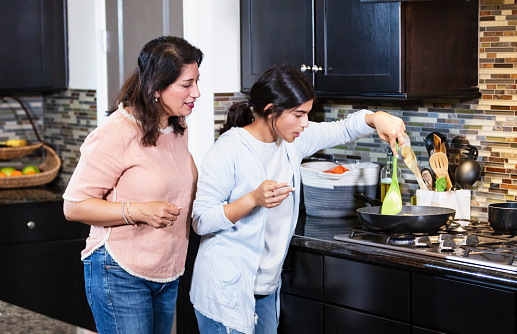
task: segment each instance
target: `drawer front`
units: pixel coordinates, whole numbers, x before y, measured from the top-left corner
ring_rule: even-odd
[[[88,236],[90,227],[88,225],[76,222],[70,222],[65,219],[63,212],[63,201],[55,201],[57,202],[29,203],[0,206],[0,213],[2,229],[2,233],[0,233],[0,245],[15,244],[35,242],[84,238]]]
[[[375,316],[355,311],[329,305],[325,305],[324,314],[325,334],[347,333],[348,334],[409,334],[411,333],[409,325],[401,322],[390,320]]]
[[[281,307],[279,323],[278,329],[278,333],[283,334],[298,334],[302,333],[319,334],[323,334],[323,303],[316,301],[303,298],[282,293],[280,303]]]
[[[324,261],[324,298],[325,302],[333,303],[383,316],[405,321],[409,321],[409,305],[410,273],[398,270],[331,257],[325,256]]]
[[[488,287],[420,274],[413,274],[412,285],[412,312],[413,322],[425,327],[436,328],[446,331],[460,334],[493,333],[503,334],[508,333],[516,334],[516,293]]]
[[[290,247],[288,254],[284,263],[282,274],[282,286],[281,291],[296,295],[321,301],[323,300],[323,256],[309,253],[296,248],[297,247]]]

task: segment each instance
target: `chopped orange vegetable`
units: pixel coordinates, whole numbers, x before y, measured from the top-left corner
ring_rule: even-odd
[[[337,174],[342,174],[350,170],[340,165],[339,165],[334,168],[329,170],[323,171],[324,173]]]

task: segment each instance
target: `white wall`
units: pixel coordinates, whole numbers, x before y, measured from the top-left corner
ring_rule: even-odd
[[[213,24],[212,24],[214,51],[214,66],[213,70],[214,76],[214,91],[217,93],[231,93],[240,91],[240,21],[239,23],[240,13],[239,0],[215,0],[213,6]]]
[[[187,120],[189,127],[189,147],[194,157],[196,164],[200,164],[204,155],[214,142],[214,116],[213,97],[215,93],[240,91],[240,38],[239,15],[239,0],[183,0],[183,37],[203,51],[205,55],[200,71],[200,84],[201,95],[196,104],[192,114]],[[70,89],[92,89],[97,90],[98,123],[104,119],[104,113],[113,97],[107,95],[107,72],[106,53],[109,49],[110,38],[117,38],[116,33],[112,34],[108,31],[106,40],[102,32],[106,30],[106,0],[85,1],[81,0],[68,0],[69,61]]]
[[[95,24],[95,14],[94,1],[74,0],[67,0],[68,24],[68,41],[69,63],[69,87],[73,89],[96,89],[97,85],[96,80],[96,59],[95,55],[96,47]]]

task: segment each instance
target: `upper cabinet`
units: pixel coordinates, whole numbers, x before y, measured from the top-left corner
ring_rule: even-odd
[[[66,29],[67,25],[66,0],[20,0],[16,1],[0,0],[0,39],[2,46],[0,50],[0,94],[50,93],[66,89],[68,85],[68,62]]]
[[[376,2],[361,0],[324,0],[318,1],[300,0],[241,0],[241,61],[242,91],[247,93],[260,74],[273,64],[281,62],[289,62],[299,67],[313,83],[319,97],[391,98],[396,99],[443,97],[471,98],[479,96],[478,83],[478,0],[446,0],[390,2]]]

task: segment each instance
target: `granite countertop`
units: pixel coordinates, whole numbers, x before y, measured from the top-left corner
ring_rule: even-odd
[[[49,184],[47,185],[36,187],[19,188],[7,189],[0,189],[0,205],[8,205],[17,204],[38,202],[61,201],[65,188],[58,186]]]
[[[93,332],[40,314],[11,304],[1,301],[0,302],[0,333],[5,334],[57,334],[88,334]]]
[[[444,259],[377,247],[334,240],[334,235],[349,234],[353,228],[363,228],[357,217],[333,218],[324,218],[307,216],[301,211],[300,216],[291,245],[316,251],[327,255],[343,257],[359,261],[388,266],[410,271],[442,276],[459,278],[481,282],[487,284],[493,284],[517,290],[517,275],[509,273],[448,261]]]

